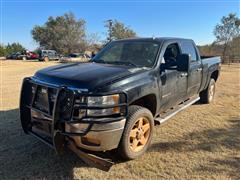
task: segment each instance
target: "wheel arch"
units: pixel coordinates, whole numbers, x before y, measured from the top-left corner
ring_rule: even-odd
[[[210,78],[211,80],[211,78],[215,80],[216,82],[219,76],[219,70],[216,70],[212,72]]]
[[[149,94],[141,97],[131,102],[129,105],[136,105],[149,109],[153,116],[153,118],[156,114],[157,104],[157,100],[156,95],[152,93],[153,94]]]

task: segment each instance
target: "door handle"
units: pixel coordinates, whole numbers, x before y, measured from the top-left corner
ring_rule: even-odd
[[[198,72],[203,70],[201,69],[203,68],[198,68],[197,70]]]
[[[188,73],[182,73],[181,72],[180,77],[187,77],[188,75]]]

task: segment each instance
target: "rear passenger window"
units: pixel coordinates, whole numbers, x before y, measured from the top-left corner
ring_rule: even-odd
[[[186,54],[190,54],[191,55],[191,59],[192,61],[196,61],[198,60],[195,47],[194,46],[192,42],[190,41],[185,41],[181,43],[181,45],[182,53]]]

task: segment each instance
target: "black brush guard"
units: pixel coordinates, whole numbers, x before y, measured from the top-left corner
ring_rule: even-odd
[[[62,86],[60,87],[34,80],[30,78],[25,78],[22,85],[20,101],[20,116],[22,127],[25,133],[33,135],[35,137],[52,148],[58,153],[62,153],[66,147],[67,147],[77,154],[83,161],[89,165],[105,171],[109,170],[113,164],[113,162],[107,159],[102,158],[90,153],[86,152],[78,147],[70,136],[83,136],[87,134],[95,122],[96,123],[104,123],[119,120],[127,116],[127,97],[126,93],[118,92],[118,93],[123,95],[125,99],[125,102],[118,105],[125,108],[125,112],[122,116],[118,117],[111,118],[105,117],[101,117],[104,121],[84,121],[84,118],[74,119],[72,118],[75,98],[80,95],[79,91],[75,90]],[[34,126],[32,121],[31,112],[32,110],[38,112],[51,119],[50,124],[49,132],[50,138],[46,138],[37,132],[34,131],[32,127]],[[51,90],[49,88],[56,89],[55,100],[51,105],[50,101],[49,94],[47,94],[48,102],[48,107],[41,109],[37,108],[35,102],[38,91],[39,86],[47,88],[47,93]],[[89,124],[88,128],[82,132],[76,133],[65,132],[65,129],[63,125],[66,121],[73,123],[80,122]],[[117,106],[101,106],[96,109],[107,108],[113,108]],[[85,105],[81,105],[77,108],[87,108],[91,109],[94,107],[88,107]],[[111,95],[109,94],[97,94],[100,95]],[[34,86],[35,91],[32,90]],[[95,95],[91,94],[91,96],[97,96]],[[82,92],[81,95],[85,95]],[[64,106],[68,106],[63,109]]]

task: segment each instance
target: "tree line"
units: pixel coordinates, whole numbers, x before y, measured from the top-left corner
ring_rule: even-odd
[[[203,55],[211,56],[216,55],[222,56],[223,63],[230,63],[230,61],[234,61],[235,59],[239,61],[240,61],[240,20],[235,13],[231,13],[227,16],[223,16],[220,22],[215,27],[213,33],[216,37],[215,41],[211,44],[203,46],[199,46],[200,52]]]
[[[100,41],[100,37],[99,37],[98,33],[94,33],[88,34],[86,31],[86,21],[82,19],[77,19],[72,12],[63,14],[65,15],[54,17],[50,16],[47,21],[47,22],[42,25],[38,25],[34,26],[31,32],[33,38],[40,46],[34,51],[38,51],[40,49],[52,49],[56,51],[61,54],[68,54],[76,52],[84,52],[85,50],[94,51],[98,51],[105,44],[109,41],[109,36],[111,36],[111,40],[123,39],[124,38],[137,37],[137,33],[128,26],[121,22],[117,20],[112,20],[110,27],[107,22],[103,25],[107,28],[108,34],[107,32],[107,37],[105,41]],[[25,49],[20,43],[16,43],[6,45],[0,44],[0,56],[5,56],[8,54],[24,51]]]
[[[0,56],[5,56],[12,53],[25,51],[25,48],[19,43],[11,43],[13,44],[8,44],[6,45],[0,44]]]
[[[40,48],[53,49],[60,53],[65,54],[76,52],[83,52],[88,49],[93,49],[102,44],[99,40],[97,33],[93,34],[87,34],[86,29],[86,24],[85,20],[76,18],[73,13],[67,13],[62,16],[53,17],[49,17],[47,22],[41,26],[35,26],[31,32],[34,40],[40,44]],[[117,39],[127,38],[136,36],[136,34],[131,28],[126,26],[122,23],[116,20],[113,20],[110,27],[106,22],[105,26],[109,29],[110,35],[114,40]]]
[[[44,25],[38,25],[34,26],[31,32],[33,38],[39,45],[39,49],[53,49],[62,54],[67,54],[76,52],[93,51],[97,51],[102,48],[102,46],[110,41],[119,39],[137,37],[137,33],[130,27],[121,22],[117,20],[107,20],[104,25],[107,29],[107,35],[106,40],[100,42],[100,36],[96,33],[88,34],[86,30],[86,21],[83,19],[77,19],[72,12],[63,14],[65,15],[54,17],[50,16]],[[230,13],[229,15],[223,16],[220,22],[214,27],[213,33],[215,36],[215,41],[211,44],[203,46],[199,46],[200,51],[202,55],[221,55],[225,63],[229,59],[240,58],[240,20],[235,13]],[[0,57],[13,52],[17,52],[21,51],[25,49],[21,44],[16,43],[5,45],[0,45]]]

